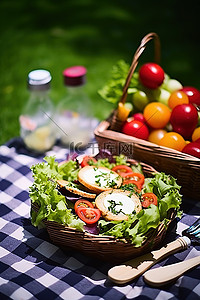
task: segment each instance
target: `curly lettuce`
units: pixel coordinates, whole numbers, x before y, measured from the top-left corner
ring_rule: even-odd
[[[64,164],[59,167],[54,157],[45,157],[44,160],[47,161],[35,165],[31,167],[33,174],[34,181],[30,189],[30,196],[32,203],[37,203],[39,208],[37,213],[33,210],[31,210],[31,219],[33,226],[40,227],[44,226],[42,222],[45,219],[63,224],[81,231],[83,231],[83,227],[85,223],[75,216],[72,212],[68,207],[65,197],[56,189],[56,180],[61,179],[69,180],[73,178],[77,178],[77,174],[78,170],[77,167],[76,162],[70,161]]]

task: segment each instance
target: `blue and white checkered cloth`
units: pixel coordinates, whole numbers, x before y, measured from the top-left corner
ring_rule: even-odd
[[[33,181],[30,166],[42,160],[44,155],[42,156],[35,157],[26,151],[17,139],[10,143],[0,147],[0,268],[0,300],[9,299],[20,300],[38,299],[95,300],[104,299],[108,300],[115,299],[138,299],[142,300],[153,299],[161,300],[166,299],[199,299],[200,291],[200,268],[198,267],[187,272],[173,284],[163,289],[153,288],[144,283],[142,275],[136,280],[124,286],[118,286],[111,282],[107,278],[107,273],[112,264],[103,262],[86,256],[73,250],[65,251],[56,246],[51,242],[45,229],[39,230],[31,225],[30,216],[30,201],[28,192],[29,188]],[[176,228],[169,232],[164,242],[165,243],[172,241],[186,228],[194,222],[200,215],[200,202],[187,199],[183,199],[183,208],[184,213],[182,218],[178,223]],[[200,246],[191,246],[190,248],[182,252],[172,255],[153,267],[156,267],[178,262],[199,255]],[[68,150],[55,146],[52,151],[47,152],[45,155],[55,155],[58,160],[66,159]]]

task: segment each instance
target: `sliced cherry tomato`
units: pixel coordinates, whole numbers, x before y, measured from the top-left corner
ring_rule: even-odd
[[[76,212],[78,207],[93,208],[94,208],[93,204],[89,201],[84,199],[80,199],[76,201],[74,207],[75,212]]]
[[[146,208],[150,206],[152,204],[156,205],[157,207],[157,196],[153,193],[146,193],[141,196],[142,200],[141,203],[144,208]]]
[[[81,166],[82,168],[89,165],[92,165],[98,161],[93,157],[89,156],[84,156],[82,162],[81,161]]]
[[[97,222],[101,216],[101,213],[99,209],[91,208],[82,207],[78,207],[76,212],[80,219],[84,221],[87,224],[93,224]]]
[[[115,166],[111,169],[114,171],[120,175],[120,176],[125,177],[123,176],[129,173],[132,173],[133,172],[130,166],[129,168],[127,165],[119,165]]]
[[[124,184],[128,184],[126,182],[131,180],[136,181],[141,187],[144,183],[144,179],[145,179],[144,175],[140,173],[133,172],[131,173],[127,173],[124,177]]]
[[[139,193],[140,193],[140,192],[142,188],[140,184],[136,181],[132,179],[128,180],[127,178],[127,180],[123,182],[123,186],[126,185],[131,184],[135,186],[135,191]]]

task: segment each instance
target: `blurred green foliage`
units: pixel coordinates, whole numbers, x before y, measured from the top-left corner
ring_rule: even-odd
[[[97,92],[106,82],[111,68],[119,59],[123,59],[129,63],[143,36],[152,31],[159,34],[161,42],[161,65],[170,76],[179,80],[184,85],[192,85],[200,89],[199,73],[200,67],[199,55],[200,51],[199,0],[192,0],[186,4],[182,1],[157,1],[113,0],[109,1],[103,0],[99,1],[87,0],[36,0],[32,1],[22,0],[0,0],[0,107],[0,144],[4,143],[11,138],[19,135],[19,126],[18,119],[23,106],[28,98],[26,83],[28,72],[34,69],[41,68],[49,70],[52,75],[51,96],[55,104],[65,95],[65,89],[63,85],[62,72],[66,67],[80,64],[88,68],[86,90],[95,104],[94,115],[100,119],[104,119],[111,112],[112,106],[99,97]],[[152,49],[151,45],[141,59],[140,63],[153,60]]]

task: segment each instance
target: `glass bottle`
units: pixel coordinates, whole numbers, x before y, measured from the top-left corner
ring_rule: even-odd
[[[76,148],[83,148],[87,146],[93,136],[92,119],[92,105],[90,100],[87,94],[84,89],[86,81],[86,68],[82,66],[73,66],[68,68],[63,71],[64,82],[66,89],[66,97],[62,100],[60,102],[57,107],[57,114],[56,121],[58,129],[58,136],[63,146],[68,146]]]
[[[37,152],[42,153],[50,149],[54,144],[56,140],[56,136],[55,125],[52,120],[53,113],[54,107],[52,103],[48,94],[50,87],[50,83],[52,78],[49,71],[40,69],[31,71],[28,75],[28,88],[30,95],[28,100],[19,118],[20,124],[20,135],[28,149]]]

